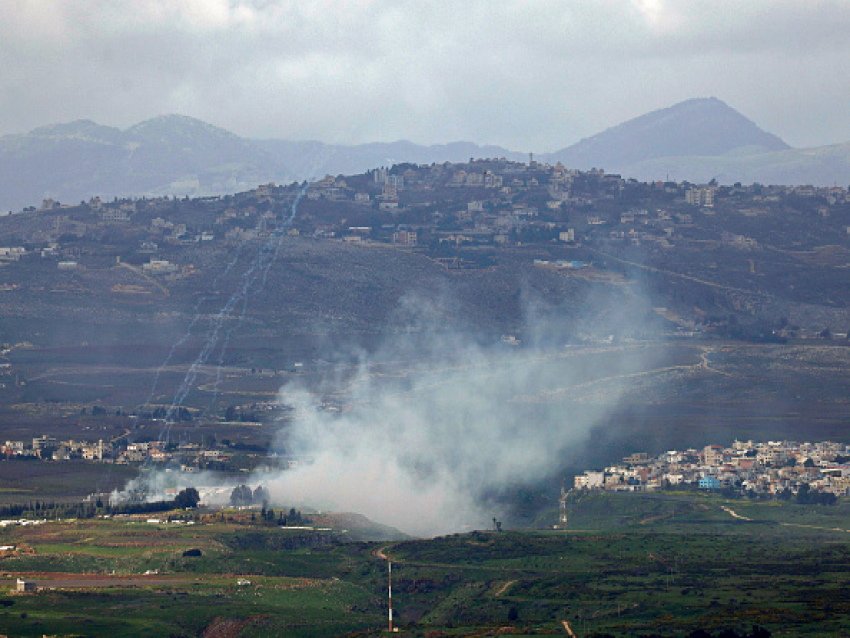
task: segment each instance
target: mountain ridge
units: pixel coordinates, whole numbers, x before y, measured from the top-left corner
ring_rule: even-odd
[[[528,155],[498,146],[463,142],[422,145],[405,140],[336,146],[320,142],[246,138],[191,116],[168,113],[145,120],[123,130],[84,119],[38,127],[28,133],[0,136],[0,210],[20,210],[48,198],[71,203],[95,196],[114,197],[223,195],[249,189],[266,182],[284,183],[318,178],[325,174],[352,174],[396,163],[466,162],[470,157],[501,157],[524,162]],[[537,160],[585,170],[594,167],[644,181],[672,178],[697,182],[715,179],[722,182],[831,185],[845,182],[850,171],[850,142],[808,149],[794,149],[716,97],[696,98],[638,116],[555,152],[537,155]]]

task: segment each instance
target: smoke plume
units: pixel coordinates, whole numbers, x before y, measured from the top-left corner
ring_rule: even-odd
[[[432,303],[408,300],[406,310],[417,316],[417,325],[390,339],[373,355],[362,354],[353,373],[333,375],[322,387],[308,389],[304,384],[290,383],[280,390],[280,401],[295,408],[292,422],[280,435],[278,445],[301,460],[297,467],[264,478],[274,500],[336,510],[354,511],[412,534],[425,536],[484,526],[497,512],[489,496],[500,491],[544,479],[581,453],[591,429],[603,422],[621,398],[625,378],[645,368],[649,351],[633,343],[616,346],[595,344],[565,345],[552,338],[552,321],[546,322],[546,343],[528,348],[497,343],[483,344],[465,334],[449,332]],[[324,402],[330,397],[342,406],[341,411],[328,410]]]

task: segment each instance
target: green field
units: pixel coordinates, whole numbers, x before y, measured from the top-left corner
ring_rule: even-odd
[[[211,515],[178,513],[183,520],[194,517],[197,524],[147,523],[144,517],[65,521],[0,529],[0,545],[16,545],[17,551],[0,559],[4,595],[0,596],[0,633],[12,636],[281,636],[378,635],[386,625],[386,552],[393,558],[395,623],[408,636],[566,635],[565,620],[577,636],[685,636],[700,628],[715,636],[730,628],[743,636],[755,624],[766,628],[775,636],[841,636],[850,624],[850,602],[845,595],[850,566],[850,507],[842,502],[834,507],[811,507],[775,502],[726,501],[716,497],[683,492],[659,494],[587,494],[569,498],[567,530],[480,531],[425,540],[374,543],[346,541],[344,532],[299,530],[252,524],[247,516],[231,512],[225,525]],[[14,577],[34,578],[43,588],[36,593],[13,593]],[[183,556],[188,549],[200,550],[201,556]],[[551,514],[537,522],[544,527]]]

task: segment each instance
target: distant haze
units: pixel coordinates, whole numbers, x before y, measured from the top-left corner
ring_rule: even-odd
[[[716,96],[795,148],[850,141],[850,116],[846,107],[850,76],[845,71],[850,55],[850,4],[843,0],[793,1],[602,0],[584,3],[509,0],[468,2],[237,0],[115,0],[110,2],[19,0],[0,4],[0,134],[22,133],[46,124],[88,119],[122,129],[167,112],[192,116],[250,139],[318,140],[336,145],[408,139],[421,145],[465,140],[523,151],[553,152],[626,120],[695,97]]]

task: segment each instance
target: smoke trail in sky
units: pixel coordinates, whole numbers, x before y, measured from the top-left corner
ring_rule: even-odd
[[[204,412],[206,414],[217,398],[221,380],[221,370],[231,337],[241,325],[247,312],[249,297],[265,289],[270,269],[277,259],[286,232],[291,228],[297,213],[297,208],[306,191],[308,184],[305,180],[299,187],[295,183],[289,188],[296,188],[289,205],[289,213],[276,228],[268,240],[262,243],[241,277],[241,284],[224,305],[211,319],[200,352],[186,373],[165,414],[165,424],[158,437],[160,441],[167,440],[172,431],[175,413],[183,406],[197,379],[201,369],[219,349],[216,373],[212,396]],[[207,316],[200,311],[207,298],[201,298],[196,305],[194,315],[187,328],[186,332],[171,348],[166,358],[156,371],[149,394],[142,409],[144,411],[152,402],[163,371],[171,361],[178,348],[193,336],[193,329]],[[314,175],[328,160],[332,151],[325,148],[312,159],[310,171]],[[243,249],[241,245],[222,273],[212,283],[217,292],[218,281],[226,277],[239,261]],[[238,315],[234,324],[225,328],[232,318],[238,307]],[[257,286],[257,278],[262,279]]]
[[[199,299],[194,308],[193,317],[187,328],[185,333],[173,344],[164,361],[156,370],[150,391],[142,409],[143,411],[150,405],[156,392],[160,377],[164,369],[170,364],[177,349],[189,340],[192,336],[192,331],[204,315],[200,312],[202,305],[208,301],[208,297],[204,296]],[[219,281],[227,276],[239,260],[242,252],[242,244],[237,249],[235,254],[221,273],[213,281],[212,288],[217,291]]]
[[[181,408],[194,387],[201,369],[210,359],[216,350],[220,349],[219,362],[223,363],[224,354],[234,331],[239,328],[244,319],[250,295],[261,291],[265,284],[269,271],[279,252],[280,245],[295,219],[298,204],[303,197],[306,188],[305,184],[299,187],[292,200],[289,214],[262,245],[241,276],[240,284],[221,309],[211,319],[201,350],[184,377],[165,415],[165,425],[160,434],[160,440],[165,440],[170,436],[176,412]],[[227,327],[232,320],[233,324]]]

